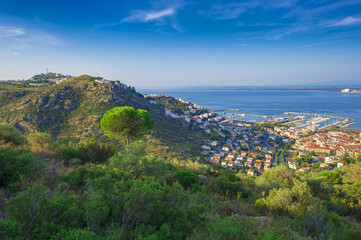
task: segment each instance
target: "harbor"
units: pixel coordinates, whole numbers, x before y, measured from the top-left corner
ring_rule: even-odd
[[[255,122],[267,124],[281,124],[298,128],[299,129],[309,129],[313,131],[320,131],[332,128],[346,128],[353,124],[354,124],[354,120],[350,118],[346,117],[338,116],[323,114],[302,112],[284,112],[283,115],[277,116],[272,116],[256,114],[244,113],[240,113],[240,109],[225,109],[223,110],[217,110],[214,112],[221,112],[228,120],[233,121],[240,121]]]

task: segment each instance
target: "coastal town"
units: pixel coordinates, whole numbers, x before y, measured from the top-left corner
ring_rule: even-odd
[[[165,113],[168,117],[181,120],[196,126],[209,136],[209,140],[202,145],[200,151],[205,161],[210,164],[236,172],[242,171],[250,175],[260,174],[264,171],[279,165],[283,165],[298,171],[310,171],[312,168],[330,170],[344,166],[352,160],[361,156],[361,132],[345,132],[342,128],[334,129],[337,124],[331,124],[327,127],[318,127],[317,123],[322,122],[325,117],[316,116],[312,121],[307,119],[306,124],[296,124],[306,119],[295,112],[292,116],[269,121],[262,121],[258,123],[236,119],[226,114],[222,115],[186,100],[161,94],[151,94],[146,97],[151,104],[162,104],[165,108]]]

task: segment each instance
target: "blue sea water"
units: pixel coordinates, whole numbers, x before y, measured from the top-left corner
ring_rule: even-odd
[[[203,106],[211,110],[232,109],[239,109],[241,113],[274,116],[281,116],[285,112],[299,112],[325,114],[335,116],[348,117],[355,120],[355,124],[349,126],[349,128],[356,129],[361,129],[361,94],[353,94],[330,92],[317,92],[295,91],[267,91],[245,90],[157,90],[143,89],[138,91],[144,94],[158,93],[156,94],[166,94],[184,99]]]

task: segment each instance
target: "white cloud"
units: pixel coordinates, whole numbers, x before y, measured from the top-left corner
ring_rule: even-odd
[[[150,13],[146,14],[145,18],[145,22],[146,22],[159,19],[164,17],[174,15],[175,13],[175,9],[173,8],[170,8],[160,11],[152,13]]]
[[[350,16],[348,17],[347,17],[331,25],[332,26],[345,26],[356,25],[361,24],[361,17],[354,17]]]
[[[17,27],[7,26],[1,26],[0,24],[0,38],[11,37],[15,37],[26,34],[25,33],[25,29]]]
[[[178,21],[176,16],[178,11],[183,8],[188,4],[181,0],[174,0],[170,1],[166,0],[160,0],[152,2],[152,8],[148,10],[136,10],[130,11],[130,15],[122,19],[121,21],[113,23],[97,24],[94,26],[98,28],[109,27],[115,27],[124,23],[145,23],[154,22],[157,27],[157,31],[159,31],[159,26],[169,25],[175,30],[179,32],[184,32],[184,29]]]
[[[174,8],[168,8],[158,11],[147,11],[137,10],[133,11],[131,15],[122,20],[122,22],[148,22],[153,21],[160,20],[166,17],[174,15],[176,11],[175,10]]]

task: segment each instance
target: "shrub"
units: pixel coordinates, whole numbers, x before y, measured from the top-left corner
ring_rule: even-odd
[[[0,122],[0,144],[5,143],[11,143],[15,145],[19,145],[25,143],[26,139],[22,135],[19,130],[16,129],[16,128],[9,124],[8,123]]]
[[[342,182],[342,178],[339,173],[333,172],[323,172],[319,174],[318,173],[318,177],[321,177],[326,179],[336,184],[341,184]]]
[[[44,168],[44,167],[32,154],[28,153],[19,154],[18,152],[12,149],[7,149],[3,151],[0,150],[0,186],[8,186],[11,184],[16,184],[21,178],[30,179],[28,178],[39,176]]]
[[[185,170],[180,170],[175,173],[175,177],[182,186],[186,189],[190,188],[193,184],[197,184],[199,181],[199,177],[195,174],[192,172]]]
[[[101,142],[94,139],[84,139],[77,144],[72,145],[74,146],[69,146],[64,149],[63,154],[66,162],[64,163],[69,164],[72,159],[76,158],[81,160],[83,164],[86,163],[103,163],[109,158],[114,155],[115,151],[111,144]]]

